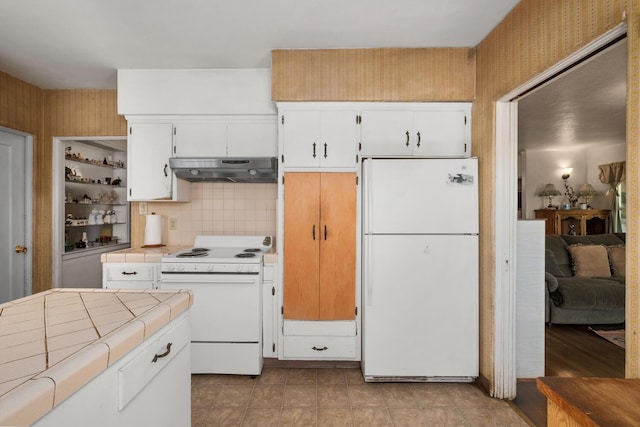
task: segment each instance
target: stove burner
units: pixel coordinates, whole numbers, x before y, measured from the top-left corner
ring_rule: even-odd
[[[209,249],[203,248],[194,248],[190,251],[186,252],[176,255],[176,257],[180,258],[184,258],[208,256]]]
[[[187,252],[185,253],[184,253],[176,255],[177,258],[190,257],[198,257],[207,256],[207,253],[205,252]]]
[[[246,248],[248,249],[244,249],[243,252],[248,253],[257,253],[262,252],[262,249],[256,248]]]
[[[240,258],[251,258],[256,257],[256,254],[251,252],[243,252],[235,255],[235,257]]]

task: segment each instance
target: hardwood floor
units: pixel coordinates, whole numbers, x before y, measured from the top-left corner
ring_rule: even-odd
[[[546,328],[545,337],[545,376],[574,377],[593,377],[624,378],[625,350],[587,330],[587,326],[577,325],[555,325]],[[546,426],[546,398],[537,390],[535,379],[524,379],[517,382],[517,396],[513,402],[517,408],[525,414],[535,426]],[[623,328],[623,324],[616,327]]]

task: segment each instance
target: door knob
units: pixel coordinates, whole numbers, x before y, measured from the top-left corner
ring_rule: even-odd
[[[27,248],[23,246],[19,245],[18,244],[15,248],[15,252],[18,253],[25,253],[27,252]]]

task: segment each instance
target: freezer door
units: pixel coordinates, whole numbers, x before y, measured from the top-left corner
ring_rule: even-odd
[[[467,159],[364,159],[363,164],[363,195],[364,199],[363,228],[365,234],[478,234],[478,171],[477,158]]]
[[[478,236],[403,236],[375,235],[364,237],[364,252],[363,371],[365,376],[458,377],[477,377],[479,369],[479,345]]]

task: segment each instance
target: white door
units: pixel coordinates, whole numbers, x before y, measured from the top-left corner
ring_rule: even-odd
[[[420,156],[439,157],[461,157],[468,156],[468,150],[467,138],[469,127],[466,112],[462,109],[458,110],[446,110],[424,111],[416,112],[414,118],[414,132],[413,137],[417,139],[414,150],[414,155]]]
[[[130,131],[128,141],[128,164],[127,173],[129,194],[127,199],[131,201],[140,200],[162,200],[171,199],[172,193],[173,174],[168,163],[170,157],[172,157],[173,127],[172,123],[139,123],[130,125]]]
[[[284,152],[284,166],[289,167],[318,167],[320,163],[320,112],[316,111],[288,111],[284,113],[284,122],[283,126],[284,142],[283,148]]]
[[[365,159],[363,163],[364,173],[364,233],[371,234],[461,234],[476,234],[478,229],[477,159],[408,159]]]
[[[400,110],[374,110],[362,112],[361,136],[362,144],[361,156],[386,156],[399,155],[403,156],[412,155],[414,148],[414,142],[411,134],[413,127],[413,112]]]
[[[175,123],[175,157],[223,157],[227,156],[226,125],[223,123],[201,122],[194,122],[186,121]]]
[[[32,172],[31,163],[31,138],[21,134],[12,132],[7,129],[0,128],[0,186],[0,215],[0,273],[0,303],[16,299],[31,294],[31,244],[30,240],[31,216],[30,210],[32,193],[30,176]],[[21,249],[26,247],[26,252]]]
[[[478,236],[453,236],[433,235],[409,236],[377,235],[365,236],[364,269],[363,363],[365,376],[477,376],[479,367],[478,286]]]
[[[322,167],[354,167],[358,164],[356,158],[357,152],[357,126],[356,119],[357,115],[355,111],[324,111],[321,115],[321,132],[320,157],[320,163]]]

